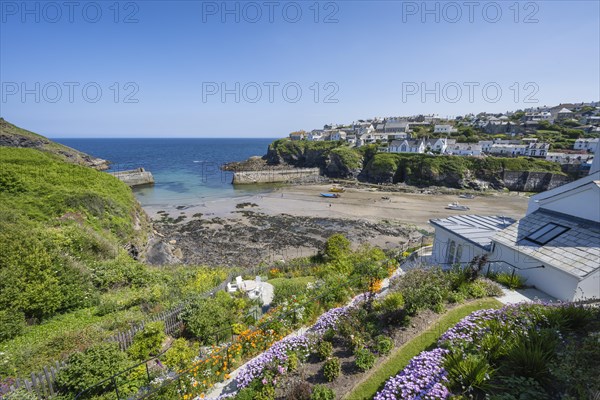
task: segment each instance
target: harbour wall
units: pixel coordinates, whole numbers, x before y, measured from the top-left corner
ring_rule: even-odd
[[[298,168],[294,169],[267,169],[252,171],[234,171],[232,184],[245,184],[268,183],[293,182],[317,182],[321,180],[320,172],[320,168]]]
[[[111,172],[109,173],[122,181],[126,184],[131,187],[152,184],[154,184],[154,180],[153,176],[151,172],[147,171],[143,168],[138,168],[134,170],[121,171],[115,172]]]

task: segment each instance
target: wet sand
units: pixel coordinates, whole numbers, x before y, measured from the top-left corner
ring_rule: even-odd
[[[239,211],[246,210],[271,215],[285,214],[302,217],[315,217],[368,220],[374,222],[385,220],[412,225],[422,229],[433,230],[427,221],[431,219],[463,214],[502,215],[518,219],[524,217],[527,207],[528,197],[520,193],[495,193],[478,196],[473,199],[461,199],[455,194],[424,194],[389,192],[379,190],[350,188],[337,199],[331,199],[320,197],[319,193],[328,191],[331,185],[304,185],[281,187],[267,194],[207,201],[193,206],[170,207],[150,206],[144,208],[153,219],[160,219],[159,211],[165,211],[172,219],[184,215],[187,220],[200,212],[203,218],[235,218]],[[460,211],[444,209],[448,204],[456,201],[471,208],[467,211]],[[251,203],[257,206],[235,207],[240,203]]]

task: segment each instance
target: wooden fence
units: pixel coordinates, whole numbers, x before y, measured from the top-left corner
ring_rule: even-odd
[[[55,382],[57,373],[67,365],[64,361],[57,362],[53,365],[44,367],[41,372],[35,373],[31,373],[29,377],[24,379],[17,379],[13,385],[9,386],[10,391],[22,388],[37,395],[39,399],[44,399],[52,397],[57,394]],[[121,332],[107,338],[106,341],[111,342],[116,342],[122,351],[127,350],[133,342],[133,339],[136,333],[144,329],[145,325],[152,322],[163,321],[165,325],[165,333],[172,336],[181,332],[183,325],[179,317],[186,303],[184,303],[171,310],[158,314],[146,321],[133,327],[125,332]],[[225,281],[212,289],[200,295],[200,297],[206,297],[220,290],[224,290],[235,274],[230,274]]]

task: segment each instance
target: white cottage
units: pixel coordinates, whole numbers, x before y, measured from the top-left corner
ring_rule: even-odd
[[[515,272],[527,279],[526,283],[560,300],[568,301],[595,298],[600,298],[600,172],[595,172],[581,179],[533,196],[530,200],[527,215],[516,223],[494,236],[490,260],[495,260],[491,268],[506,270],[507,266],[514,268]]]

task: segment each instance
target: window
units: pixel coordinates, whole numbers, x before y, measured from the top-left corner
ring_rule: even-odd
[[[570,229],[570,228],[560,225],[553,223],[548,223],[532,233],[525,237],[525,239],[540,245],[544,245],[550,241],[564,233]]]
[[[452,264],[454,261],[455,254],[456,244],[454,241],[450,241],[447,254],[447,262],[448,264]]]
[[[456,263],[460,263],[462,256],[462,245],[459,244],[457,247],[456,252],[456,256],[454,262]]]

